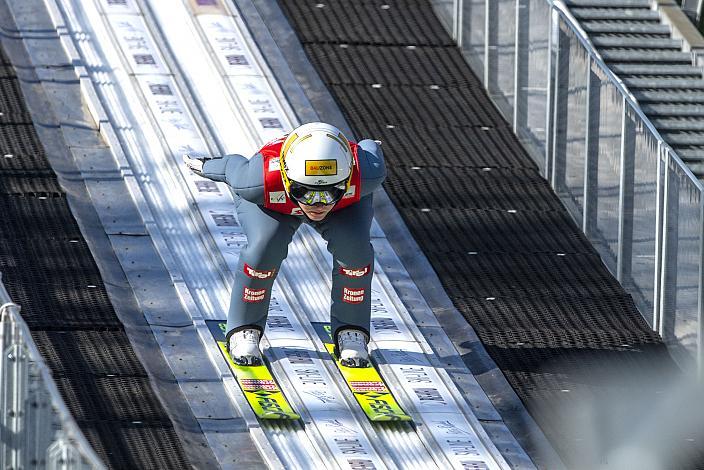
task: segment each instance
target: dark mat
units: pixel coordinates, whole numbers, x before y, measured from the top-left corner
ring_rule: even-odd
[[[425,0],[411,1],[345,0],[285,0],[280,2],[290,19],[299,26],[298,32],[302,42],[399,45],[454,45],[435,16],[427,14]]]
[[[93,258],[48,161],[25,107],[17,79],[0,47],[0,62],[7,65],[0,68],[0,270],[3,282],[14,302],[20,305],[22,316],[29,326],[38,348],[49,366],[65,402],[93,447],[109,468],[131,469],[144,468],[174,469],[191,467],[166,411],[159,401],[125,334],[123,326],[115,313]]]

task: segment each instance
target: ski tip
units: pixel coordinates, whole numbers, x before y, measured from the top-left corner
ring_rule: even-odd
[[[415,425],[413,418],[407,415],[391,415],[385,414],[378,417],[370,417],[370,421],[377,423],[405,422],[411,423]]]
[[[261,419],[269,421],[269,420],[286,421],[292,421],[301,420],[301,416],[296,413],[288,412],[290,413],[268,413],[257,416]]]

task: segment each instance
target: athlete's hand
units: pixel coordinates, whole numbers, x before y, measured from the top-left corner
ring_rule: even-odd
[[[203,165],[206,159],[207,158],[200,158],[192,157],[187,154],[183,155],[183,161],[188,168],[193,172],[199,176],[203,176]]]

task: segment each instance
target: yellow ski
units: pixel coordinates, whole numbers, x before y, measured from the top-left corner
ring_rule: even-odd
[[[248,402],[258,418],[269,420],[297,420],[301,417],[294,411],[273,377],[267,365],[253,366],[239,366],[231,358],[227,349],[225,334],[226,328],[226,322],[217,320],[207,320],[206,323],[235,377]]]
[[[370,421],[376,422],[387,421],[412,421],[411,417],[402,409],[386,385],[375,366],[371,365],[365,368],[353,368],[342,365],[334,353],[334,345],[332,341],[330,324],[313,322],[315,329],[348,385],[360,406]]]

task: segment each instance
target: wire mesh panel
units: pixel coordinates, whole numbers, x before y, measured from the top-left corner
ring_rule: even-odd
[[[656,132],[635,103],[631,103],[626,89],[596,54],[562,3],[545,0],[430,0],[445,26],[451,32],[459,19],[462,54],[489,91],[494,102],[514,129],[575,220],[581,226],[611,272],[631,295],[643,317],[677,349],[694,354],[702,364],[701,332],[702,248],[704,218],[701,197],[702,186]]]
[[[623,98],[616,86],[609,81],[599,69],[595,73],[601,81],[600,92],[600,109],[606,110],[599,115],[598,136],[598,155],[596,161],[590,161],[595,175],[595,195],[592,200],[596,215],[594,230],[588,235],[599,251],[610,270],[615,274],[618,249],[620,170],[623,115]]]
[[[516,14],[516,0],[491,0],[488,5],[488,35],[487,80],[486,85],[495,102],[507,120],[511,121],[513,117],[515,70]]]
[[[463,0],[462,5],[462,50],[465,57],[470,64],[477,76],[484,81],[484,75],[486,36],[486,16],[487,0]]]
[[[549,5],[543,0],[530,0],[521,10],[521,15],[519,19],[519,30],[524,33],[518,36],[525,39],[523,42],[519,41],[518,61],[525,66],[519,72],[518,90],[519,98],[517,102],[523,105],[524,109],[519,109],[516,121],[516,132],[528,145],[529,153],[540,166],[544,165],[544,161],[546,149],[546,126],[548,98],[547,94],[551,12]]]
[[[624,167],[625,171],[624,180],[627,194],[624,201],[624,217],[627,223],[621,224],[630,230],[622,230],[627,237],[623,244],[630,248],[628,274],[621,281],[625,288],[633,297],[638,307],[648,321],[652,323],[652,315],[655,293],[654,289],[656,262],[656,241],[658,228],[656,222],[658,199],[658,168],[659,150],[658,141],[635,112],[629,106],[626,111],[626,117],[634,123],[634,132],[633,159],[626,161]]]
[[[581,222],[584,203],[584,185],[585,149],[587,126],[587,73],[589,62],[589,55],[565,24],[561,24],[559,34],[557,71],[555,88],[556,104],[554,159],[554,187],[576,220]]]
[[[690,176],[674,158],[670,157],[668,162],[664,246],[663,254],[664,278],[661,334],[667,342],[686,351],[690,357],[697,357],[697,343],[699,312],[701,245],[702,228],[701,191]]]

